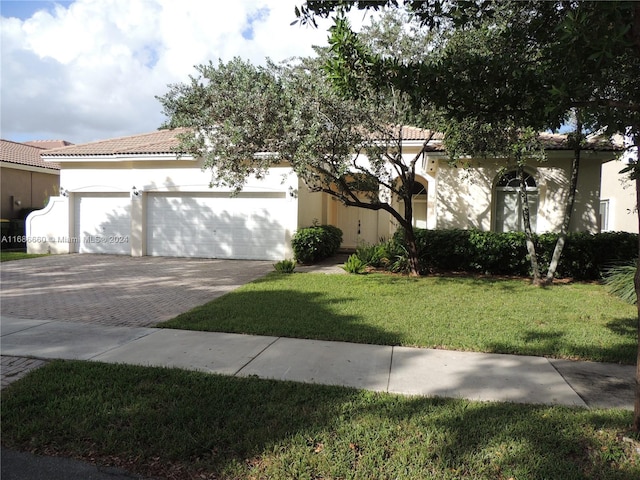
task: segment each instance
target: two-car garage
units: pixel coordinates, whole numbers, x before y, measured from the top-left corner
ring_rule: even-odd
[[[227,192],[216,193],[194,192],[141,193],[141,198],[123,193],[73,194],[75,251],[79,253],[132,254],[132,243],[138,241],[143,255],[213,258],[281,260],[287,256],[287,246],[291,236],[287,227],[290,223],[291,207],[284,192],[241,193],[233,197]],[[135,211],[142,213],[136,219]],[[136,231],[141,233],[136,236],[131,235]]]

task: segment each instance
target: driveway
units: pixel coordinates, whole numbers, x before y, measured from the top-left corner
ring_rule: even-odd
[[[109,255],[72,254],[50,256],[2,263],[0,267],[0,313],[4,317],[45,320],[58,320],[115,326],[150,327],[220,296],[273,270],[273,262],[261,261],[173,258],[161,257],[136,257]]]

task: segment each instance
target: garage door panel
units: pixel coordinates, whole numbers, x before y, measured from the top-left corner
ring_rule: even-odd
[[[148,220],[147,253],[151,255],[174,255],[213,258],[262,259],[278,260],[284,258],[286,233],[284,225],[287,223],[283,217],[287,211],[285,207],[286,198],[285,194],[276,197],[252,195],[248,198],[200,194],[148,194],[147,215]]]
[[[75,196],[75,234],[78,244],[78,253],[85,253],[130,254],[131,250],[130,242],[131,232],[131,203],[129,195],[123,194],[84,194]]]

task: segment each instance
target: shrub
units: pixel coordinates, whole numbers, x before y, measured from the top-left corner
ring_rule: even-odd
[[[293,273],[295,269],[296,264],[295,260],[293,260],[286,259],[280,261],[275,264],[274,265],[275,271],[279,273]]]
[[[637,304],[637,298],[635,290],[634,279],[637,262],[634,261],[623,264],[617,265],[607,270],[603,276],[605,286],[609,292],[630,304]]]
[[[355,254],[351,254],[345,263],[342,268],[348,273],[359,274],[364,273],[366,269],[366,264]]]
[[[390,242],[383,242],[377,245],[363,244],[358,246],[355,253],[360,260],[366,265],[378,268],[384,268],[388,266],[390,262],[390,260],[393,256],[390,249]]]
[[[431,230],[415,229],[420,272],[425,273],[444,271],[478,272],[488,274],[530,276],[530,263],[526,247],[524,232],[486,232],[475,230]],[[557,276],[579,280],[595,280],[600,278],[609,265],[631,260],[637,257],[638,234],[619,232],[607,232],[602,234],[574,233],[568,234],[561,259],[557,271]],[[395,233],[390,246],[386,247],[389,252],[389,268],[395,271],[404,271],[408,263],[404,240],[404,230],[400,229]],[[558,237],[558,234],[543,234],[534,236],[539,263],[543,270],[548,266]]]
[[[526,276],[529,272],[530,266],[524,233],[520,232],[490,232],[470,231],[469,236],[470,251],[469,258],[469,266],[472,271],[488,274],[505,274]]]
[[[292,239],[292,246],[296,261],[303,263],[314,263],[334,255],[338,250],[342,242],[342,232],[339,228],[328,225],[322,225],[320,226],[313,226],[299,229],[294,235]]]
[[[602,278],[603,273],[612,265],[627,262],[635,259],[638,254],[638,239],[637,234],[622,232],[607,232],[596,234],[592,234],[584,232],[573,232],[568,234],[557,272],[558,277],[572,278],[579,280],[594,280]],[[537,237],[536,243],[539,260],[542,266],[548,265],[554,250],[558,234],[544,234]]]

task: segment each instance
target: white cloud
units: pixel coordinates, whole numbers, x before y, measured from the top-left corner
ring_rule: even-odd
[[[304,0],[245,0],[223,1],[197,0],[77,0],[71,4],[37,12],[23,21],[16,18],[2,18],[1,137],[19,141],[49,138],[65,139],[77,143],[154,130],[163,122],[160,105],[154,96],[166,93],[168,84],[185,81],[194,73],[194,65],[239,56],[255,63],[264,63],[266,56],[278,61],[293,56],[312,55],[312,45],[326,44],[328,21],[322,23],[319,29],[289,24],[295,19],[294,6]],[[360,12],[355,22],[363,20]]]

